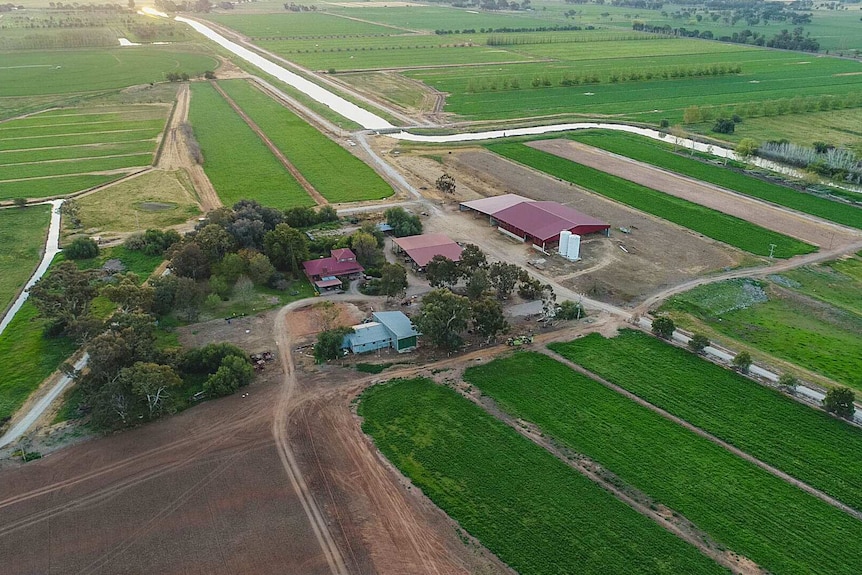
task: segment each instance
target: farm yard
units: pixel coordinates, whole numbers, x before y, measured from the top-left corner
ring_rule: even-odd
[[[763,256],[770,256],[770,244],[775,244],[774,257],[785,258],[816,251],[814,246],[734,217],[597,170],[521,144],[491,144],[486,147],[493,152],[632,207],[690,229],[753,254]]]
[[[366,164],[279,103],[244,80],[231,80],[218,83],[264,132],[321,195],[329,201],[334,203],[384,199],[393,194],[392,188]]]
[[[452,391],[425,379],[398,381],[369,389],[358,404],[364,431],[373,438],[377,446],[412,482],[465,529],[520,574],[561,573],[576,563],[581,573],[722,573],[723,569],[648,519],[640,515],[542,449]]]
[[[32,206],[27,208],[7,209],[0,210],[0,243],[3,247],[0,257],[0,311],[4,311],[27,281],[40,261],[41,250],[48,227],[51,206]]]
[[[151,165],[159,136],[163,131],[170,108],[165,105],[139,105],[135,106],[120,106],[63,108],[0,123],[0,199],[33,198],[64,195],[118,178]]]
[[[844,203],[805,193],[712,164],[683,156],[668,149],[668,145],[662,145],[636,135],[609,131],[583,131],[566,135],[570,139],[664,169],[687,176],[766,201],[813,215],[844,225],[862,229],[862,208],[850,208]]]
[[[802,491],[690,431],[544,355],[526,352],[468,369],[463,377],[513,416],[536,424],[541,431],[575,451],[596,461],[619,478],[679,513],[724,545],[772,573],[853,573],[862,568],[851,556],[837,557],[828,550],[836,543],[847,549],[857,544],[862,524],[856,519]]]
[[[856,509],[862,509],[862,457],[862,431],[825,413],[806,406],[733,372],[643,333],[631,330],[622,330],[616,337],[606,338],[594,333],[570,342],[549,345],[555,352],[598,375],[752,455],[825,492]],[[738,408],[744,402],[746,409]]]
[[[769,281],[760,283],[749,280],[734,280],[699,287],[669,299],[661,308],[677,319],[683,326],[713,334],[719,339],[728,338],[750,348],[754,354],[759,351],[790,363],[808,372],[821,375],[835,382],[860,389],[862,385],[858,375],[862,372],[862,346],[859,335],[862,331],[862,318],[858,314],[840,307],[842,296],[835,300],[838,306],[816,299],[795,289],[796,282],[777,275]],[[852,294],[859,293],[858,284],[847,292],[852,301]]]

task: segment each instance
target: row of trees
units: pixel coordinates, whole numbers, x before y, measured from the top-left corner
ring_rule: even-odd
[[[748,102],[717,107],[704,107],[695,105],[687,107],[684,111],[684,123],[689,124],[712,121],[719,117],[736,117],[740,118],[769,117],[820,111],[827,111],[845,108],[853,108],[862,106],[862,92],[850,92],[844,95],[798,96],[791,98],[784,98],[759,102]]]
[[[825,410],[843,418],[852,418],[855,412],[854,402],[855,395],[852,389],[845,387],[836,387],[828,390],[822,404]],[[676,327],[672,319],[665,316],[658,316],[652,322],[651,327],[654,334],[664,339],[671,340]],[[748,351],[741,351],[734,356],[731,362],[732,367],[739,372],[747,374],[753,362],[751,355]],[[711,343],[707,337],[700,333],[693,333],[686,346],[693,352],[701,355]],[[778,385],[791,393],[798,384],[798,380],[792,374],[786,373],[779,376]]]

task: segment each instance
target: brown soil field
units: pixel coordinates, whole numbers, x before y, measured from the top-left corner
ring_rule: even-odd
[[[38,573],[282,574],[371,573],[499,574],[511,572],[478,544],[462,542],[452,521],[389,467],[363,433],[350,405],[356,394],[377,377],[339,368],[294,369],[293,328],[306,332],[317,320],[301,309],[320,300],[293,303],[296,315],[285,309],[226,322],[219,320],[182,330],[182,341],[231,341],[250,351],[280,349],[286,371],[275,361],[243,393],[202,404],[181,414],[144,427],[75,445],[25,465],[6,462],[0,474],[0,572],[11,575]],[[363,312],[355,305],[340,303],[341,319],[352,320]]]
[[[660,290],[694,278],[729,268],[749,264],[755,261],[742,252],[678,226],[611,201],[577,187],[531,170],[483,150],[471,149],[455,149],[450,153],[442,152],[443,165],[433,160],[402,155],[391,159],[414,183],[429,188],[424,194],[436,194],[435,199],[443,202],[447,217],[428,219],[428,230],[448,233],[455,240],[476,243],[495,258],[526,266],[528,261],[540,257],[546,258],[546,275],[572,291],[619,305],[635,303]],[[457,202],[504,193],[515,193],[537,200],[555,200],[610,223],[612,237],[588,236],[582,240],[581,261],[572,263],[556,255],[544,256],[527,246],[504,237],[489,225],[486,218],[473,214],[457,212]],[[457,183],[456,195],[443,198],[434,189],[434,182],[444,170],[454,176]],[[620,227],[629,228],[631,233],[625,234],[619,231]]]
[[[858,232],[771,204],[710,184],[676,174],[593,147],[563,139],[531,142],[526,145],[642,185],[736,217],[823,248],[828,249],[858,241],[860,236]]]

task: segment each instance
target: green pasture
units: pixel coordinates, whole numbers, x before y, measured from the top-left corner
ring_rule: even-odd
[[[0,166],[0,182],[16,179],[33,178],[60,175],[70,175],[147,166],[151,164],[153,159],[153,151],[140,154],[135,154],[116,157],[110,157],[90,159],[77,159],[35,163],[4,165]]]
[[[0,182],[0,200],[8,200],[21,197],[30,198],[60,197],[96,186],[104,184],[123,176],[125,174],[115,174],[111,175],[82,175],[51,177],[9,182]]]
[[[544,434],[599,463],[604,469],[693,522],[723,546],[752,560],[770,573],[853,574],[862,569],[862,558],[855,549],[862,551],[862,525],[859,521],[688,430],[546,356],[537,353],[523,352],[466,370],[464,379],[495,400],[511,416],[535,423]],[[847,552],[838,555],[833,552],[836,545]]]
[[[624,204],[641,211],[649,213],[712,238],[756,255],[767,256],[770,252],[770,244],[775,244],[774,258],[786,258],[815,251],[815,247],[740,219],[634,183],[518,143],[486,145],[491,151]]]
[[[857,509],[862,509],[862,431],[827,414],[799,403],[774,390],[762,386],[734,372],[711,363],[693,354],[638,331],[624,329],[615,337],[607,339],[596,333],[567,343],[550,344],[554,351],[659,407],[722,439],[738,448]]]
[[[126,48],[6,52],[0,54],[3,64],[0,68],[0,97],[58,95],[125,88],[129,86],[163,81],[167,72],[185,72],[193,76],[202,75],[204,71],[214,69],[218,63],[212,56],[192,48],[182,48],[175,46],[142,46]]]
[[[52,122],[41,125],[16,125],[15,121],[0,124],[0,138],[13,141],[22,138],[30,138],[84,134],[96,132],[109,132],[129,130],[151,130],[157,133],[164,127],[165,117],[159,119],[138,121],[132,120],[127,121],[123,120],[107,122],[94,121],[85,124],[77,123],[68,124],[59,122]]]
[[[655,523],[641,515],[556,458],[453,391],[424,379],[400,380],[370,388],[362,396],[358,409],[363,421],[363,431],[370,435],[381,452],[438,506],[505,563],[522,575],[567,574],[576,566],[578,574],[725,573],[723,569]]]
[[[799,192],[790,188],[765,181],[725,168],[686,157],[675,153],[642,137],[636,135],[610,131],[586,131],[570,133],[568,138],[624,156],[751,196],[848,226],[862,229],[862,209],[809,194]]]
[[[12,417],[20,408],[34,390],[49,376],[77,349],[77,345],[69,338],[47,338],[42,334],[46,321],[39,318],[35,307],[26,301],[22,307],[0,336],[0,372],[4,373],[0,381],[0,421]]]
[[[211,85],[198,83],[192,86],[189,119],[204,156],[204,169],[223,202],[227,205],[232,205],[242,199],[254,199],[265,205],[282,209],[298,206],[313,206],[314,202],[260,139]]]
[[[108,260],[117,259],[125,266],[125,272],[135,273],[142,280],[148,278],[165,259],[160,255],[155,256],[146,254],[140,251],[127,250],[123,245],[101,249],[97,257],[90,259],[74,261],[81,270],[101,268]],[[54,263],[58,263],[65,260],[61,252]]]
[[[319,12],[308,12],[298,13],[285,12],[269,14],[208,14],[206,19],[231,28],[255,40],[276,37],[307,37],[336,38],[340,36],[361,36],[402,34],[406,31],[362,21],[340,17],[334,14]]]
[[[359,3],[356,7],[328,6],[327,11],[332,13],[411,30],[422,30],[426,31],[475,29],[478,33],[480,28],[530,28],[545,27],[566,24],[563,22],[542,18],[540,14],[529,12],[481,12],[477,10],[456,8],[450,6],[364,7]]]
[[[104,157],[109,156],[147,153],[152,154],[155,148],[155,141],[150,139],[135,141],[116,143],[52,147],[37,149],[5,151],[0,151],[0,166],[24,163]]]
[[[688,313],[698,323],[720,334],[838,382],[862,390],[862,317],[854,313],[822,302],[773,282],[762,284],[767,301],[749,299],[753,284],[744,280],[733,280],[700,287],[673,297],[662,306],[683,323],[692,323],[684,317]],[[716,309],[709,304],[716,301],[739,301],[739,304]]]
[[[862,257],[855,255],[838,260],[812,266],[806,266],[782,273],[780,277],[789,279],[793,284],[792,288],[813,298],[852,312],[862,317]]]
[[[39,263],[50,219],[51,206],[42,206],[0,210],[0,246],[4,246],[0,254],[0,313],[13,301],[17,293],[25,284]]]
[[[83,145],[88,144],[115,143],[153,139],[160,133],[161,129],[147,128],[143,129],[134,129],[105,132],[94,132],[57,136],[47,135],[36,137],[19,137],[0,140],[0,151],[22,150],[36,148]]]
[[[392,195],[393,190],[382,178],[367,165],[276,101],[243,80],[221,81],[221,86],[266,134],[321,195],[332,203],[382,199]]]

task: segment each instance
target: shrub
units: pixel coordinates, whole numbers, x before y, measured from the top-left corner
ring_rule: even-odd
[[[74,260],[89,259],[97,257],[99,254],[99,248],[97,244],[92,238],[86,237],[81,237],[74,239],[68,247],[64,249],[64,253],[67,258]]]
[[[672,319],[662,316],[661,316],[654,319],[651,324],[652,332],[656,335],[662,338],[667,339],[671,338],[675,329],[675,325]]]
[[[705,348],[710,345],[709,339],[705,335],[698,333],[694,333],[688,343],[689,349],[696,353],[702,353]]]
[[[748,351],[739,352],[733,359],[732,362],[733,367],[742,373],[748,373],[750,367],[752,363],[752,359]]]
[[[823,406],[825,410],[838,416],[844,418],[851,418],[855,411],[854,403],[855,399],[855,394],[849,387],[836,387],[828,390],[826,396],[823,401]]]

